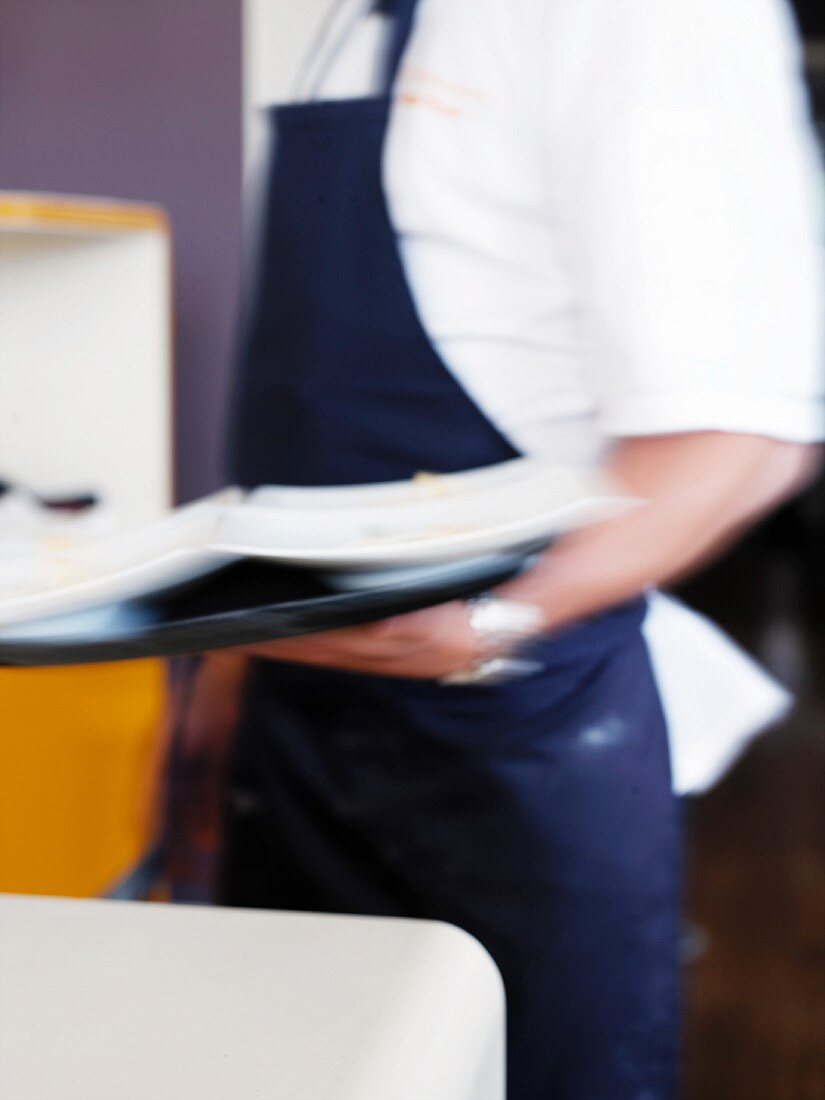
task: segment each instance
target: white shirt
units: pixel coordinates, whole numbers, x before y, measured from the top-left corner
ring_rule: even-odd
[[[793,26],[782,0],[419,0],[416,24],[399,74],[385,149],[384,187],[409,280],[425,327],[447,366],[472,398],[521,450],[566,462],[594,461],[611,437],[716,429],[807,442],[824,437],[825,326],[821,167],[806,112]],[[790,695],[709,623],[669,598],[653,594],[645,631],[669,727],[674,787],[680,793],[702,791],[715,782],[756,734],[786,714]],[[298,87],[299,97],[347,97],[374,94],[387,25],[364,0],[342,0],[323,42]]]
[[[824,336],[821,169],[807,117],[793,26],[781,0],[420,0],[414,30],[400,72],[385,150],[385,191],[421,319],[446,364],[468,393],[520,450],[568,462],[593,461],[608,437],[719,429],[808,442],[823,437]],[[342,0],[319,52],[299,85],[298,95],[331,98],[374,93],[385,26],[364,0]]]

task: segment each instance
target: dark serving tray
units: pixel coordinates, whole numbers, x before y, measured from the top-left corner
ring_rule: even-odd
[[[0,627],[0,666],[50,666],[172,656],[255,643],[360,624],[479,593],[519,573],[527,560],[524,554],[492,559],[440,578],[435,574],[367,590],[342,592],[331,587],[322,576],[311,571],[244,559],[185,586],[123,602],[106,604],[87,611],[59,614],[30,623]]]

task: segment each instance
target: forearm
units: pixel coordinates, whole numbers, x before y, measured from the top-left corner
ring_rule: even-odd
[[[617,447],[610,466],[629,492],[648,502],[621,519],[570,535],[551,549],[530,572],[500,588],[499,594],[540,606],[545,612],[543,627],[547,632],[615,605],[690,570],[799,486],[812,462],[806,449],[750,437],[708,433],[688,436],[635,440]],[[454,602],[361,627],[279,641],[245,651],[254,656],[382,676],[436,679],[471,668],[480,655],[464,602]]]
[[[814,448],[752,436],[710,432],[629,440],[616,446],[609,468],[627,490],[647,503],[622,518],[577,532],[559,541],[530,572],[502,587],[500,595],[537,604],[544,609],[546,630],[553,630],[637,596],[648,588],[671,582],[700,566],[803,485],[817,464]]]

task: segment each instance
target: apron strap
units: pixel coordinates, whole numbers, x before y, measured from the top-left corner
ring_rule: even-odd
[[[401,59],[411,36],[415,19],[417,0],[377,0],[374,8],[391,16],[394,23],[385,60],[382,90],[387,93],[391,92],[399,70]]]
[[[327,71],[347,42],[353,29],[369,10],[385,15],[391,20],[391,29],[384,56],[377,61],[378,79],[377,83],[381,94],[386,95],[391,93],[404,51],[411,35],[414,23],[416,0],[372,0],[372,4],[357,11],[343,29],[337,33],[335,42],[330,46],[329,39],[333,30],[337,28],[336,19],[344,4],[336,5],[331,11],[304,63],[294,86],[296,94],[303,98],[312,98],[321,84]],[[310,80],[309,74],[319,66],[320,54],[328,54]]]

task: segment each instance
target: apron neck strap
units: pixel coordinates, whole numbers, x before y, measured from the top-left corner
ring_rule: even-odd
[[[376,9],[389,14],[394,22],[384,63],[383,80],[383,90],[388,93],[392,91],[398,72],[402,56],[411,36],[415,19],[417,0],[377,0]]]

